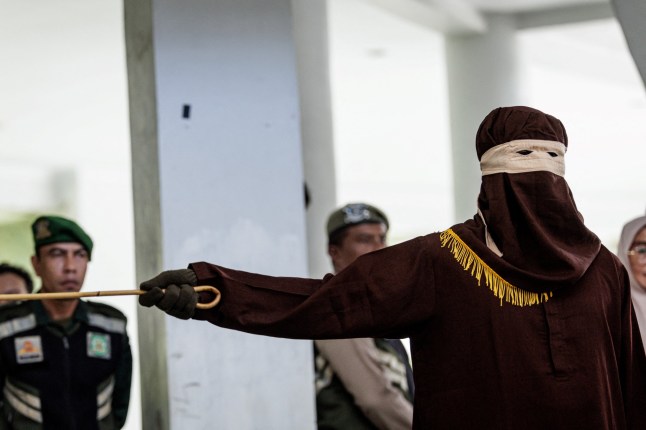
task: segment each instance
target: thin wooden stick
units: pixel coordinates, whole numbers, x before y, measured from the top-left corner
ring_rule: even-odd
[[[111,290],[107,291],[77,292],[42,293],[26,294],[0,294],[0,300],[9,301],[36,300],[65,299],[72,299],[84,297],[116,296],[125,295],[142,295],[148,291],[143,290]],[[221,296],[220,292],[216,287],[205,285],[193,287],[196,292],[202,292],[206,291],[214,294],[214,299],[206,303],[198,303],[196,307],[199,309],[209,309],[215,306],[219,303]]]

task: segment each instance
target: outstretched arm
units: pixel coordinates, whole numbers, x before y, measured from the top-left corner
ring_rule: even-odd
[[[434,310],[434,284],[432,242],[438,242],[437,235],[430,235],[364,255],[335,276],[328,275],[321,280],[266,276],[226,268],[206,263],[192,263],[187,270],[165,272],[149,281],[142,283],[141,288],[150,291],[140,297],[140,304],[147,306],[156,305],[172,315],[205,320],[223,327],[258,334],[280,337],[311,339],[374,337],[406,337],[415,325],[428,319]],[[220,290],[222,299],[218,307],[208,310],[195,310],[197,295],[191,287],[198,284],[212,285]],[[163,288],[167,290],[164,297]]]

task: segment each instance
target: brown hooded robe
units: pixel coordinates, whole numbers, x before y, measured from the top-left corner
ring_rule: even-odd
[[[415,382],[414,429],[613,429],[646,429],[646,360],[632,312],[628,275],[619,262],[583,224],[565,180],[554,173],[539,171],[527,173],[500,173],[484,176],[478,205],[482,214],[440,233],[431,234],[363,256],[337,275],[318,280],[262,276],[203,263],[191,263],[200,284],[211,284],[222,290],[222,303],[214,310],[197,310],[194,317],[228,328],[270,336],[307,339],[374,337],[410,337]],[[492,147],[519,139],[536,139],[568,143],[559,120],[527,107],[497,108],[484,120],[477,137],[478,157]],[[503,256],[492,251],[485,240],[488,232]]]

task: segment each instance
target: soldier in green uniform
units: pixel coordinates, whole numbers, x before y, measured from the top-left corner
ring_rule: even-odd
[[[108,305],[73,299],[56,300],[27,301],[5,306],[0,311],[0,429],[105,430],[120,429],[124,426],[129,404],[132,366],[132,357],[126,327],[126,317],[118,310]],[[40,292],[77,292],[82,288],[93,245],[91,238],[74,221],[56,216],[40,216],[32,225],[35,247],[32,263],[36,274],[42,281]]]

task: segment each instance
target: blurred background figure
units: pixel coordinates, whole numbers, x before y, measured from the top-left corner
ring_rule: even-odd
[[[371,429],[402,430],[412,428],[414,386],[408,353],[399,339],[374,338],[314,340],[315,354],[317,425],[319,430]],[[363,203],[352,203],[337,209],[330,215],[327,223],[328,251],[335,273],[340,272],[360,256],[386,247],[386,237],[389,227],[389,222],[384,212],[373,206]]]
[[[33,282],[28,272],[21,268],[7,263],[0,263],[0,294],[25,294],[33,292]],[[6,304],[8,301],[4,300],[0,300],[0,305]]]
[[[630,221],[624,225],[618,246],[618,256],[628,271],[630,278],[632,300],[640,330],[643,344],[646,345],[646,214]]]

